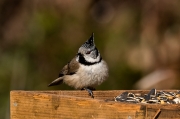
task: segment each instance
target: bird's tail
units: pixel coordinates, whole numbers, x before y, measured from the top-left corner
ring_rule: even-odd
[[[63,83],[63,77],[60,77],[56,79],[49,84],[48,87],[50,86],[59,85]]]

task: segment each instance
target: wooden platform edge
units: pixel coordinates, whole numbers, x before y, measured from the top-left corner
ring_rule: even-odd
[[[168,116],[166,113],[171,111],[173,113],[173,117],[176,118],[180,118],[178,110],[180,109],[179,105],[148,105],[123,103],[112,101],[108,101],[104,99],[107,98],[113,98],[112,96],[118,95],[125,90],[117,90],[113,91],[94,91],[95,99],[93,99],[88,96],[86,91],[11,91],[10,94],[10,110],[11,116],[10,114],[11,119],[24,119],[28,118],[43,119],[47,119],[51,118],[55,119],[64,118],[88,118],[109,118],[107,119],[116,118],[122,118],[140,119],[147,118],[151,119],[156,114],[159,109],[161,110],[161,116],[163,117]]]

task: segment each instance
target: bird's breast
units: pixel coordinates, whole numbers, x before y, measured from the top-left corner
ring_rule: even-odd
[[[108,68],[106,62],[102,60],[100,63],[95,64],[87,66],[85,65],[80,64],[79,70],[73,75],[69,76],[64,80],[65,82],[66,83],[71,86],[77,88],[84,88],[84,87],[100,85],[105,79],[106,81],[106,79],[108,75]]]

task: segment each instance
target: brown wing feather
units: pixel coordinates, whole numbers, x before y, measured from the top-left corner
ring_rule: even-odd
[[[73,75],[76,71],[77,73],[78,67],[79,69],[79,64],[76,60],[76,57],[74,57],[68,64],[63,67],[59,75],[59,78],[56,79],[47,86],[49,86],[58,85],[62,83],[63,81],[63,76],[66,75]]]
[[[75,57],[69,62],[68,63],[68,64],[64,66],[59,75],[59,77],[61,77],[65,75],[69,75],[73,74],[78,70],[79,66],[78,62],[76,61],[76,57]]]
[[[74,57],[68,64],[68,71],[67,75],[71,75],[75,73],[75,71],[76,73],[79,68],[79,64],[76,60],[76,57]]]

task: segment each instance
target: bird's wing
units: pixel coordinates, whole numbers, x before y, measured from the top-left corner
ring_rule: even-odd
[[[77,73],[78,67],[79,69],[79,64],[76,60],[76,57],[75,57],[69,62],[68,63],[68,64],[64,66],[60,73],[59,72],[59,77],[61,77],[65,75],[73,75],[76,71]]]
[[[65,65],[62,69],[59,74],[59,77],[61,77],[67,74],[68,72],[68,65],[69,63]]]
[[[79,69],[79,64],[76,60],[76,57],[74,57],[68,64],[64,66],[59,74],[59,78],[56,79],[47,86],[49,86],[58,85],[62,83],[63,83],[63,76],[66,75],[73,75],[76,71],[77,73],[78,67]]]
[[[79,64],[76,60],[76,57],[74,57],[68,64],[68,71],[66,75],[72,75],[77,72],[77,71],[79,68]]]

